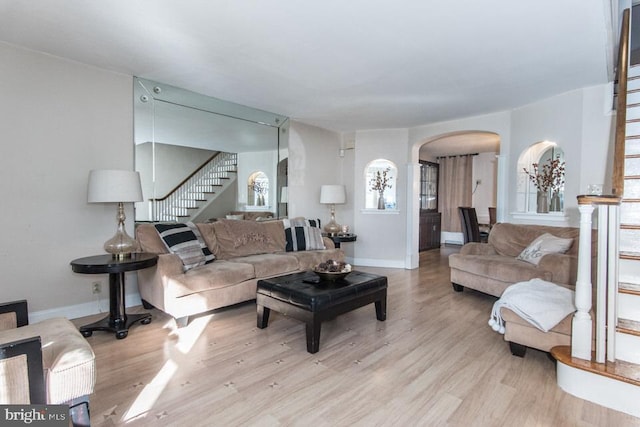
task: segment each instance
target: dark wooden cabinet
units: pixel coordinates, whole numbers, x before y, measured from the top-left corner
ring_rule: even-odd
[[[419,227],[420,231],[419,242],[419,251],[422,251],[440,247],[441,227],[441,214],[437,212],[427,212],[421,211],[420,216],[420,222]]]
[[[421,165],[420,196],[419,245],[419,251],[422,251],[440,247],[441,225],[441,215],[438,211],[438,188],[439,164],[425,161],[420,161]]]

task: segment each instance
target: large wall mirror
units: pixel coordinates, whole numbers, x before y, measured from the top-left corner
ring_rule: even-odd
[[[141,176],[144,201],[135,205],[135,221],[203,222],[213,218],[223,218],[237,211],[256,212],[263,217],[286,215],[286,199],[281,199],[282,189],[287,186],[288,138],[288,117],[228,102],[141,78],[134,78],[135,167]]]

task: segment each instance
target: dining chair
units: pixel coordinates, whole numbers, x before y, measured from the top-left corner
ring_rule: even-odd
[[[465,244],[471,242],[487,242],[489,233],[480,231],[475,208],[471,207],[458,207],[461,224],[464,241]]]

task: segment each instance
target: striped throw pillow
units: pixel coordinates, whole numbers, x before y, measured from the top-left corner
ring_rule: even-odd
[[[212,262],[216,258],[208,248],[195,224],[189,222],[185,224],[178,223],[174,224],[156,224],[154,225],[166,247],[171,253],[179,256],[182,261],[184,272],[192,268]]]
[[[320,250],[326,249],[323,240],[320,227],[320,220],[296,219],[284,219],[283,223],[285,231],[286,245],[285,251],[289,252],[293,251]]]

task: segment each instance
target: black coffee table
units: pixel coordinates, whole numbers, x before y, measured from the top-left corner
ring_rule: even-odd
[[[257,325],[259,329],[267,328],[270,310],[273,310],[306,323],[307,352],[312,353],[318,352],[321,327],[322,321],[334,318],[339,315],[375,302],[376,318],[383,322],[386,318],[387,277],[357,271],[353,271],[345,278],[335,282],[321,282],[313,272],[302,272],[257,281]]]

